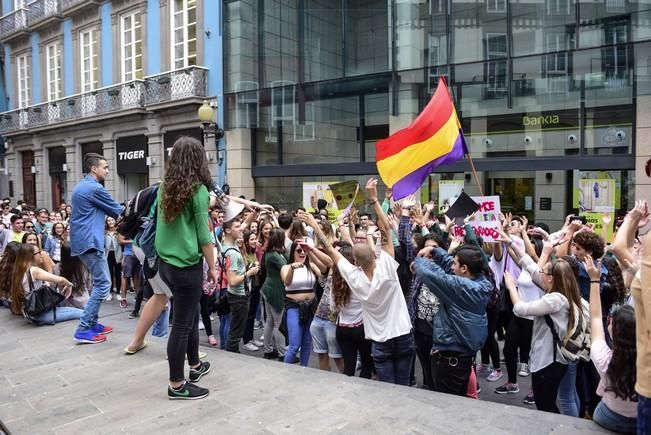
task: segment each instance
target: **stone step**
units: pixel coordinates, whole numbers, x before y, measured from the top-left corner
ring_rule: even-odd
[[[516,407],[469,399],[357,378],[205,348],[213,369],[199,384],[210,389],[210,397],[197,401],[169,401],[166,395],[168,368],[166,357],[166,340],[149,337],[149,347],[136,355],[128,356],[122,352],[132,333],[134,321],[126,322],[124,313],[110,305],[102,308],[103,321],[116,328],[105,343],[93,345],[77,345],[71,340],[77,322],[66,322],[51,326],[36,327],[0,308],[0,419],[13,434],[146,433],[245,433],[249,434],[318,433],[356,434],[361,433],[474,433],[581,434],[606,433],[593,422]]]

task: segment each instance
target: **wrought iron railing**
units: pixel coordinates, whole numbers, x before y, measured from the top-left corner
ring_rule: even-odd
[[[167,102],[182,98],[195,97],[205,97],[207,94],[207,76],[208,72],[205,68],[197,66],[193,66],[183,69],[181,69],[146,77],[145,80],[145,104],[149,105]]]
[[[0,18],[0,39],[3,39],[17,32],[27,30],[27,9],[19,8],[4,16]]]
[[[61,15],[61,5],[60,0],[35,0],[28,5],[28,13],[27,22],[30,27],[48,18]]]
[[[142,80],[136,80],[67,97],[50,102],[35,105],[7,112],[0,113],[0,135],[30,128],[34,128],[109,114],[131,109],[145,108],[149,106],[194,97],[203,98],[207,96],[207,69],[196,66],[146,77]]]

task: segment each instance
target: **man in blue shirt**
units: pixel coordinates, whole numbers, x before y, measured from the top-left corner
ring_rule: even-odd
[[[111,285],[111,278],[106,257],[104,255],[104,233],[106,214],[116,219],[122,210],[122,206],[115,201],[101,183],[107,177],[109,170],[109,165],[103,156],[93,153],[84,155],[84,171],[86,175],[75,188],[72,193],[72,213],[70,221],[70,233],[71,255],[78,256],[91,275],[93,283],[93,291],[80,319],[80,323],[74,335],[74,339],[80,343],[99,343],[106,340],[106,334],[112,332],[112,328],[98,323],[98,314],[101,303],[109,293]]]

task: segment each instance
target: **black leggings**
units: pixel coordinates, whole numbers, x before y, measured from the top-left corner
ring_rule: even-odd
[[[567,365],[555,362],[536,372],[532,373],[532,386],[535,399],[535,403],[538,410],[555,413],[559,413],[556,403],[559,386],[567,370]]]
[[[414,338],[416,349],[416,356],[417,356],[421,366],[423,374],[423,382],[425,387],[433,391],[433,383],[431,367],[431,354],[433,338],[431,334],[427,334],[415,329],[414,332]]]
[[[592,361],[579,361],[577,367],[576,388],[580,404],[579,417],[582,417],[586,412],[592,416],[601,398],[596,393],[598,385],[600,381],[600,377]]]
[[[107,258],[108,265],[112,283],[111,292],[113,288],[119,290],[121,286],[122,271],[121,264],[116,261],[115,251],[109,251]]]
[[[201,318],[204,325],[207,336],[213,335],[212,322],[210,317],[214,299],[215,295],[208,295],[202,292],[201,298],[200,300]]]
[[[517,316],[513,316],[509,323],[505,339],[504,349],[503,349],[508,378],[508,383],[517,383],[518,350],[519,348],[520,362],[528,363],[532,337],[533,320],[525,319]]]
[[[499,346],[495,334],[497,329],[499,314],[499,307],[487,307],[486,311],[488,324],[488,334],[487,339],[481,351],[481,358],[482,364],[487,365],[489,364],[489,356],[492,361],[494,371],[495,370],[500,370],[500,363]]]
[[[254,330],[256,313],[260,302],[260,288],[256,288],[252,288],[250,293],[249,308],[243,337],[242,338],[245,345],[254,338]]]
[[[363,324],[356,327],[347,327],[337,326],[336,333],[336,337],[340,347],[344,364],[344,369],[343,373],[348,376],[354,376],[356,369],[358,351],[361,357],[362,367],[360,377],[370,379],[373,368],[373,359],[371,353],[371,341],[365,338]]]
[[[168,341],[167,350],[171,382],[180,382],[184,380],[184,360],[187,353],[189,366],[197,366],[200,362],[198,354],[199,342],[198,324],[199,316],[199,304],[202,292],[202,268],[203,264],[200,260],[196,265],[185,268],[180,268],[166,263],[161,259],[159,263],[159,270],[161,277],[169,286],[173,294],[172,302],[174,311],[171,330]]]

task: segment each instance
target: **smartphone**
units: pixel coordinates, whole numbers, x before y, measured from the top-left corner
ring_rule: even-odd
[[[587,220],[585,216],[580,216],[576,215],[571,217],[570,221],[579,220],[584,226],[587,222]]]

